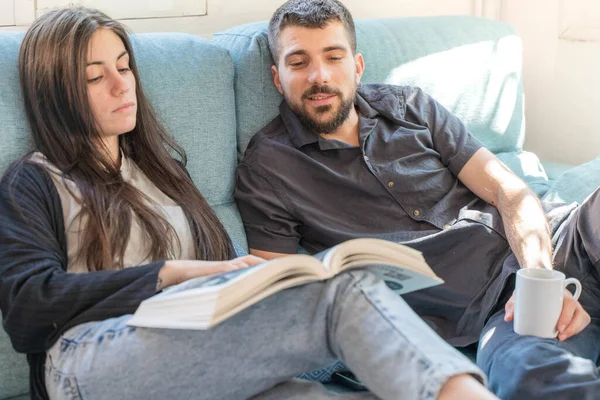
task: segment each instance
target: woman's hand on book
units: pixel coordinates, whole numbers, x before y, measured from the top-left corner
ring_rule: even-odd
[[[160,270],[158,275],[157,288],[157,292],[167,287],[178,284],[193,278],[227,272],[247,267],[265,262],[262,258],[251,255],[249,255],[225,261],[176,260],[168,260]]]

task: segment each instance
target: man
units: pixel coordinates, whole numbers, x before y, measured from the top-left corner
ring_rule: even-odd
[[[289,0],[274,13],[269,25],[269,44],[275,64],[272,68],[275,87],[284,95],[279,116],[254,136],[239,166],[235,196],[244,221],[251,253],[268,259],[296,252],[299,244],[311,254],[355,237],[377,237],[400,242],[422,251],[432,267],[447,284],[407,295],[404,299],[444,338],[457,347],[467,346],[479,340],[478,364],[489,376],[490,387],[501,399],[554,399],[593,398],[600,388],[599,374],[595,364],[599,355],[600,286],[596,280],[600,263],[600,191],[596,191],[581,207],[548,208],[549,225],[543,208],[528,187],[470,135],[462,123],[418,88],[383,85],[359,85],[365,62],[356,49],[354,23],[347,9],[337,0]],[[554,268],[581,279],[585,289],[579,303],[567,292],[558,325],[558,341],[518,335],[512,330],[514,273],[519,268]]]

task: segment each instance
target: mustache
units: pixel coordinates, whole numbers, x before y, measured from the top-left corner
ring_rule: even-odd
[[[342,94],[340,90],[338,90],[326,85],[314,85],[303,93],[303,98],[307,98],[316,94],[327,94],[336,95],[342,98]]]

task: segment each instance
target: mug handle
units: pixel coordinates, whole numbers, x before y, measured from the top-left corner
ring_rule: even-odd
[[[580,282],[578,279],[574,278],[569,278],[564,281],[563,286],[565,289],[568,285],[572,284],[576,286],[575,294],[573,296],[576,301],[580,296],[582,291],[582,287]]]

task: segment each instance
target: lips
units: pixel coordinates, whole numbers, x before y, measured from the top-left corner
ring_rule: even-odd
[[[335,97],[335,95],[331,94],[314,94],[316,95],[309,96],[308,99],[311,100],[321,100],[333,97]]]
[[[330,105],[334,102],[336,97],[343,98],[341,91],[332,87],[328,85],[314,85],[303,93],[303,99],[309,104],[314,107],[318,107],[323,106]]]
[[[121,105],[119,107],[112,111],[113,112],[119,112],[126,111],[130,109],[135,106],[135,103],[133,102],[129,102]]]
[[[306,100],[311,104],[315,106],[319,106],[331,104],[337,96],[336,94],[321,93],[317,93],[306,97]]]

